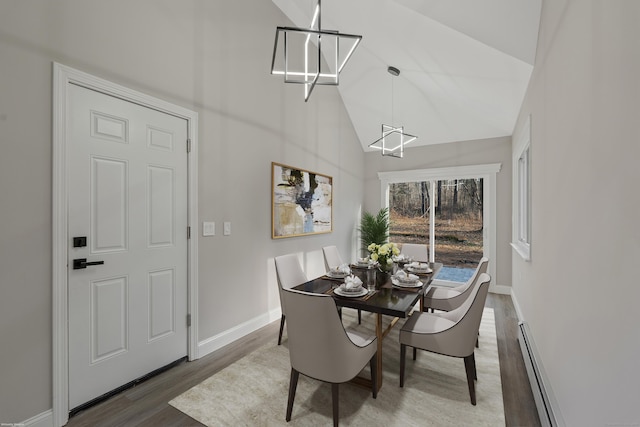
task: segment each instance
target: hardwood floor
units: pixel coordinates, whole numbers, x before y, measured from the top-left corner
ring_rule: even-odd
[[[501,377],[506,426],[540,426],[540,422],[520,348],[517,338],[518,330],[518,319],[510,296],[494,294],[489,294],[487,299],[486,306],[493,308],[496,322],[496,330]]]
[[[224,348],[193,362],[184,362],[177,366],[111,398],[106,401],[78,413],[71,418],[67,425],[71,427],[86,426],[96,427],[129,426],[169,427],[174,426],[186,427],[203,425],[167,404],[169,400],[187,390],[271,340],[276,343],[279,329],[279,320],[231,344]],[[494,309],[500,366],[506,426],[539,426],[540,424],[517,338],[517,318],[510,296],[489,294],[486,305]]]

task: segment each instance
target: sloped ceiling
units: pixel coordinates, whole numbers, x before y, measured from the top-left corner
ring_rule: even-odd
[[[369,144],[381,137],[381,123],[404,126],[405,131],[419,138],[408,147],[511,135],[532,72],[538,34],[541,0],[322,0],[322,29],[362,35],[362,41],[340,75],[339,90],[364,150],[371,151]],[[297,27],[309,27],[316,0],[272,0]],[[386,71],[389,65],[400,68],[401,76],[393,77]]]

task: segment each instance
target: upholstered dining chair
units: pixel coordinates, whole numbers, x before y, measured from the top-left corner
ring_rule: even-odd
[[[407,257],[413,258],[413,261],[425,262],[429,262],[428,255],[428,248],[426,244],[419,244],[403,243],[401,249],[401,254],[403,254]]]
[[[326,246],[322,248],[325,266],[327,273],[332,269],[343,264],[344,263],[337,246],[333,245],[331,246]],[[361,311],[362,310],[358,309],[358,323],[361,324]]]
[[[288,343],[291,366],[291,371],[286,418],[287,422],[291,420],[293,406],[299,374],[331,384],[332,391],[333,423],[337,427],[339,418],[339,384],[349,381],[358,375],[368,363],[370,367],[373,399],[377,397],[376,359],[377,355],[377,338],[373,335],[369,336],[345,329],[338,314],[335,302],[330,295],[320,294],[312,294],[289,289],[282,292],[288,320]]]
[[[485,256],[479,262],[473,275],[467,282],[459,286],[453,288],[444,286],[431,286],[424,296],[424,312],[431,308],[432,313],[435,310],[450,311],[459,307],[468,297],[474,285],[477,281],[482,273],[486,273],[489,261]]]
[[[286,315],[285,306],[283,300],[283,289],[288,289],[303,283],[307,281],[308,279],[300,264],[298,257],[294,254],[287,254],[285,255],[275,257],[275,265],[282,313],[278,340],[278,344],[280,346],[285,323]]]
[[[326,271],[328,271],[332,268],[342,265],[344,263],[342,258],[336,245],[326,246],[322,248],[325,265]]]
[[[434,314],[426,312],[415,312],[405,323],[402,327],[399,334],[400,348],[400,387],[404,386],[406,346],[414,347],[414,361],[416,357],[415,348],[440,354],[464,359],[468,388],[472,405],[476,405],[475,382],[477,376],[474,352],[478,333],[490,281],[490,276],[484,272],[478,277],[477,285],[472,288],[472,292],[464,303],[456,309],[446,313]]]

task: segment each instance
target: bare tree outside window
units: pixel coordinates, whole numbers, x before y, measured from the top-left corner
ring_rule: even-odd
[[[390,225],[390,240],[397,243],[418,243],[429,244],[430,238],[429,232],[430,210],[435,208],[435,260],[447,266],[460,267],[474,267],[483,256],[483,179],[455,179],[437,181],[435,187],[435,195],[430,194],[431,186],[429,182],[414,182],[391,184],[389,188]]]

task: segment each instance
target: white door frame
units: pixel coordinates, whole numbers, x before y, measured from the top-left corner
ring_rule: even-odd
[[[53,142],[52,213],[52,244],[53,248],[52,266],[53,272],[52,277],[53,381],[53,399],[52,406],[54,427],[67,424],[69,408],[68,399],[69,374],[68,369],[68,301],[67,297],[68,285],[68,237],[67,232],[68,208],[67,157],[68,84],[75,84],[187,120],[187,135],[191,142],[188,157],[188,225],[191,229],[191,236],[187,244],[188,260],[187,266],[188,294],[187,311],[192,320],[188,332],[188,359],[193,360],[199,358],[197,342],[198,332],[198,228],[197,169],[198,163],[197,146],[198,113],[144,94],[54,62],[53,67]]]
[[[491,277],[495,277],[497,258],[497,238],[496,234],[497,226],[496,202],[497,198],[497,181],[496,174],[501,170],[501,163],[489,164],[412,170],[383,172],[377,173],[381,183],[381,206],[389,208],[389,185],[394,183],[417,182],[452,179],[467,179],[482,178],[484,183],[483,216],[484,225],[483,230],[483,252],[491,261],[488,266]],[[498,289],[496,283],[490,283],[490,289],[493,293]],[[434,256],[433,248],[430,249],[430,257]],[[433,220],[430,225],[433,229]]]

